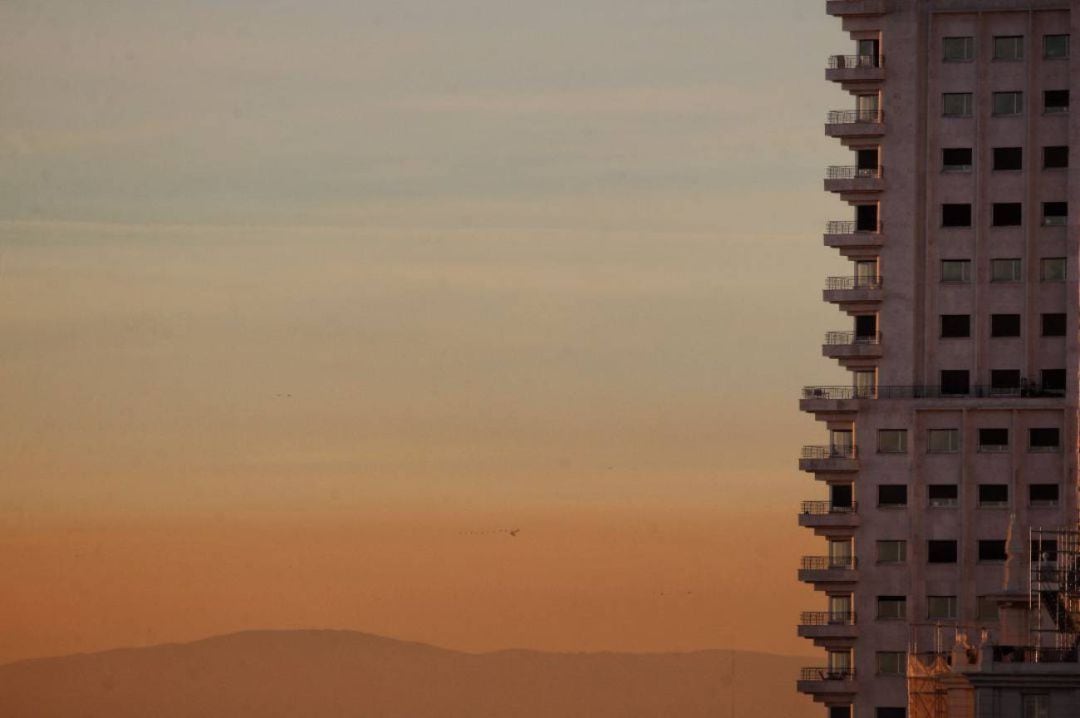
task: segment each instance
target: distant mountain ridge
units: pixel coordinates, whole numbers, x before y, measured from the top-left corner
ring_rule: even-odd
[[[709,650],[684,653],[548,653],[521,649],[472,654],[348,630],[247,631],[183,643],[23,661],[0,666],[0,715],[10,718],[145,718],[244,718],[250,716],[273,718],[561,718],[577,716],[596,718],[711,718],[783,715],[787,718],[817,717],[822,710],[793,689],[797,670],[807,659],[756,653]]]

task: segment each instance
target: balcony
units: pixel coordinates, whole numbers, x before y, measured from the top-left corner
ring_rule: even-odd
[[[837,17],[882,15],[886,13],[885,0],[826,0],[826,11],[828,15]]]
[[[855,583],[857,578],[856,565],[856,560],[854,556],[803,556],[798,573],[798,581],[816,584],[848,584]]]
[[[858,402],[864,399],[876,398],[875,390],[871,387],[859,387],[847,386],[805,386],[798,406],[801,411],[818,414],[835,414],[852,413],[858,410]]]
[[[856,639],[855,612],[825,612],[805,612],[801,614],[797,632],[800,637],[829,643],[846,642]]]
[[[825,76],[827,81],[839,82],[845,84],[852,84],[872,82],[878,82],[884,80],[884,57],[880,55],[835,55],[828,58]]]
[[[827,222],[824,237],[824,245],[838,249],[843,256],[853,259],[869,259],[876,256],[883,244],[884,237],[881,223],[874,227],[860,227],[855,220],[833,220]]]
[[[883,167],[865,168],[854,166],[829,166],[826,170],[826,176],[824,180],[824,191],[835,192],[843,195],[879,192],[884,189],[883,179]]]
[[[845,506],[835,505],[828,501],[803,501],[798,520],[800,526],[817,529],[853,529],[859,525],[859,517],[856,512],[857,508],[855,501]]]
[[[828,113],[825,126],[825,134],[830,137],[843,138],[864,138],[881,136],[884,132],[884,118],[882,110],[835,110]]]
[[[802,447],[799,463],[799,470],[816,473],[849,473],[858,471],[857,451],[855,446],[810,445]]]
[[[882,357],[881,337],[880,333],[867,336],[856,335],[855,331],[831,331],[826,333],[825,340],[822,347],[822,356],[839,360],[843,364],[853,361],[876,359]]]
[[[823,292],[823,298],[825,302],[841,305],[848,310],[870,311],[881,301],[883,280],[882,276],[834,276],[826,278],[826,286]]]
[[[836,697],[855,694],[855,672],[853,668],[841,668],[813,667],[801,669],[797,687],[799,692],[816,696]]]

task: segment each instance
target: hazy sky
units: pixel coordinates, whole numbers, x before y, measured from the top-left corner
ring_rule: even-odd
[[[0,604],[0,660],[258,627],[314,625],[362,629],[469,649],[521,646],[568,649],[741,647],[788,652],[812,650],[793,637],[797,610],[822,610],[822,598],[793,582],[798,553],[822,548],[794,526],[797,501],[822,492],[795,468],[799,444],[823,441],[824,430],[796,411],[797,387],[839,376],[819,352],[822,334],[849,322],[819,301],[823,279],[843,266],[820,242],[822,222],[850,212],[820,192],[823,169],[847,158],[821,135],[824,112],[850,102],[823,81],[825,55],[846,50],[848,41],[818,3],[602,0],[574,4],[509,0],[55,2],[10,0],[0,6],[0,530],[6,592]],[[764,633],[747,629],[754,597],[774,601]],[[672,582],[698,598],[676,609],[653,600]]]

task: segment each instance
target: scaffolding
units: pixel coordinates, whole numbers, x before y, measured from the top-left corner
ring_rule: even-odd
[[[1068,656],[1075,660],[1080,632],[1080,531],[1073,529],[1052,529],[1034,528],[1029,530],[1031,552],[1029,564],[1029,605],[1032,609],[1032,638],[1033,660],[1037,662],[1041,659],[1060,660]]]

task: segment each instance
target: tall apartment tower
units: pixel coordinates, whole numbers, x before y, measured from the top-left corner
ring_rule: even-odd
[[[829,500],[805,502],[798,521],[822,538],[821,556],[803,557],[798,577],[817,589],[820,603],[801,617],[798,632],[825,652],[820,666],[803,670],[797,688],[819,702],[826,718],[898,718],[906,715],[905,655],[912,646],[933,650],[949,625],[994,627],[1010,526],[1027,541],[1029,528],[1077,526],[1079,252],[1076,213],[1080,208],[1080,179],[1071,182],[1070,147],[1080,145],[1080,119],[1069,108],[1071,79],[1080,75],[1069,41],[1079,17],[1067,0],[827,0],[827,13],[840,18],[852,44],[850,53],[829,58],[825,76],[852,95],[850,108],[829,112],[824,132],[851,154],[845,165],[828,168],[824,187],[852,207],[848,218],[827,222],[824,243],[852,263],[846,276],[828,278],[823,297],[847,316],[848,329],[827,334],[822,352],[852,373],[847,385],[805,387],[799,407],[823,424],[821,445],[804,447],[799,466],[828,488]]]

